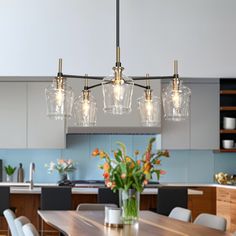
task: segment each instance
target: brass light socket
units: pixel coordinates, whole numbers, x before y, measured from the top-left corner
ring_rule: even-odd
[[[152,90],[150,89],[146,89],[145,92],[145,99],[151,101],[152,99]]]
[[[114,83],[117,84],[123,84],[124,82],[122,78],[122,72],[124,69],[123,67],[117,66],[115,67],[113,67],[114,73],[114,78],[115,76]]]
[[[90,95],[90,91],[88,90],[82,90],[83,100],[85,100],[89,101]]]
[[[64,78],[60,76],[57,76],[56,79],[56,88],[59,89],[64,89]]]

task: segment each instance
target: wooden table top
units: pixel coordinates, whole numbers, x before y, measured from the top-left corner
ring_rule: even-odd
[[[112,236],[148,236],[152,235],[165,236],[227,236],[233,235],[229,233],[190,223],[188,223],[173,219],[148,211],[140,211],[139,223],[134,225],[126,225],[122,228],[118,229],[106,227],[103,225],[104,219],[104,211],[44,211],[40,210],[38,213],[46,223],[52,226],[60,231],[66,235],[71,236],[90,236],[94,235],[98,236],[102,235],[103,236],[107,235]]]

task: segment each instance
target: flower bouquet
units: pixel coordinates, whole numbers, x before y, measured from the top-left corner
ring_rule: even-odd
[[[62,159],[58,159],[56,164],[52,160],[49,164],[45,164],[45,167],[48,168],[48,173],[52,173],[55,169],[60,174],[61,178],[61,180],[65,180],[69,177],[66,175],[70,172],[74,172],[76,169],[76,163],[72,160],[70,159],[66,160]]]
[[[110,188],[114,191],[120,190],[120,203],[122,206],[122,210],[123,222],[127,224],[131,224],[138,219],[139,207],[139,193],[143,191],[144,187],[153,177],[155,174],[159,181],[161,175],[165,174],[166,172],[160,168],[161,162],[161,157],[169,157],[169,151],[160,151],[152,152],[153,143],[155,142],[155,138],[151,138],[146,149],[146,150],[140,159],[138,158],[139,152],[135,151],[134,158],[129,157],[126,153],[126,147],[122,142],[117,142],[119,147],[114,153],[114,158],[111,158],[104,150],[95,149],[92,154],[94,156],[98,156],[106,162],[98,167],[103,170],[103,174],[105,181],[106,186]]]

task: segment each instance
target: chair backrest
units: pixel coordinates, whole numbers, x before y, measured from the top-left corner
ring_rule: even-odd
[[[39,233],[37,231],[35,227],[32,223],[28,223],[26,224],[25,224],[22,228],[25,236],[39,236]]]
[[[4,210],[3,214],[7,222],[12,236],[18,236],[18,234],[14,221],[16,217],[13,211],[9,209],[5,209],[7,210]]]
[[[183,221],[188,222],[192,221],[191,220],[191,210],[180,207],[176,207],[173,209],[172,210],[169,215],[170,218],[172,218]]]
[[[10,187],[8,186],[1,186],[0,189],[0,215],[3,216],[3,212],[5,209],[9,209],[10,207],[9,198],[10,200]]]
[[[28,224],[26,223],[30,223],[30,221],[27,217],[23,216],[19,216],[21,217],[16,218],[14,221],[18,234],[18,236],[25,236],[25,235],[23,231],[23,225]]]
[[[187,188],[185,187],[160,187],[158,188],[157,203],[157,213],[168,216],[173,208],[178,207],[187,208],[188,198]]]
[[[43,210],[71,210],[72,208],[71,191],[71,187],[68,187],[64,186],[62,187],[42,187],[41,194],[41,205],[40,209]]]
[[[104,211],[106,206],[111,207],[117,207],[117,205],[115,204],[99,204],[93,203],[95,204],[91,204],[81,203],[83,204],[79,204],[76,209],[78,211],[84,211],[88,210],[95,211]]]
[[[114,193],[111,189],[107,188],[99,188],[98,190],[98,194],[97,201],[98,203],[109,204],[114,204],[118,206],[119,206],[119,192]]]
[[[223,217],[218,216],[210,214],[205,213],[201,213],[203,214],[198,215],[196,219],[194,220],[194,224],[197,224],[205,226],[216,229],[223,231],[225,231],[226,230],[227,222],[225,218]]]

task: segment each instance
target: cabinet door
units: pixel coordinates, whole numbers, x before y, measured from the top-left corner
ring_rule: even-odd
[[[26,83],[20,82],[1,82],[0,85],[0,148],[26,148],[26,98],[27,100],[26,91]]]
[[[200,84],[194,83],[189,86],[192,92],[191,101],[191,128],[190,126],[191,133],[190,137],[191,143],[191,149],[218,149],[219,145],[219,84],[218,80],[215,80],[210,83],[208,81],[207,83],[201,82]]]
[[[131,133],[159,133],[159,127],[142,127],[141,124],[137,102],[137,98],[141,97],[144,93],[144,88],[134,87],[133,91],[132,104],[132,109],[131,113],[122,115],[116,115],[108,114],[103,112],[103,101],[102,86],[91,89],[91,93],[95,98],[97,105],[97,124],[95,128],[91,128],[91,132],[96,132],[96,130],[100,130],[102,132],[115,132],[121,133],[119,132],[127,131]],[[80,95],[84,85],[84,81],[80,79],[69,79],[68,82],[74,91],[76,96]],[[160,81],[159,80],[155,81],[151,81],[151,87],[155,96],[160,96]],[[71,127],[76,126],[74,118],[68,121],[68,126]],[[89,80],[89,86],[94,84],[99,83],[99,81]],[[139,84],[145,85],[145,81],[138,81]],[[87,130],[90,130],[90,128],[86,127]]]
[[[64,121],[58,120],[53,120],[49,119],[46,115],[46,107],[45,92],[45,88],[51,83],[47,82],[29,82],[28,85],[28,148],[65,148],[65,128]]]
[[[175,150],[182,149],[190,149],[190,118],[189,118],[184,121],[177,122],[175,121],[170,121],[164,120],[163,115],[162,118],[162,125],[161,129],[162,145],[162,149],[177,149]],[[162,83],[162,88],[165,88],[168,84],[165,82]]]

